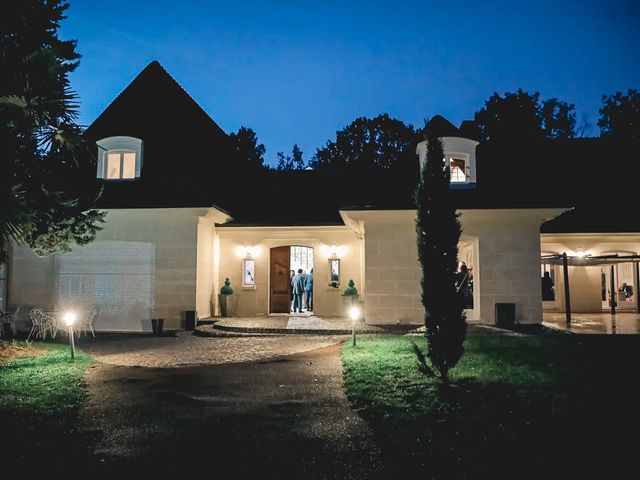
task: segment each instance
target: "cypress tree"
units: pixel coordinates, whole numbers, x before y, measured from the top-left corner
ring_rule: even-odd
[[[441,140],[434,133],[427,131],[427,147],[426,162],[421,171],[421,178],[415,193],[417,212],[416,226],[418,253],[422,269],[422,302],[425,308],[425,323],[428,348],[427,356],[431,364],[439,373],[441,378],[447,380],[450,369],[454,367],[462,356],[464,349],[463,344],[467,328],[462,297],[458,295],[455,287],[458,250],[461,228],[456,210],[452,202],[450,186],[450,171],[445,161]]]

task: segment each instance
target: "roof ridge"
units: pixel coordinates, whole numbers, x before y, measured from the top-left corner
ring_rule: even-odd
[[[168,78],[172,80],[175,84],[200,110],[220,131],[226,135],[228,135],[207,112],[184,88],[164,67],[159,61],[153,60],[143,71],[153,66],[160,69]]]
[[[171,81],[201,112],[210,123],[221,133],[226,136],[228,135],[215,121],[206,111],[182,86],[162,65],[158,60],[153,60],[132,79],[122,90],[100,113],[86,129],[85,133],[105,115],[113,105],[117,103],[121,98],[131,87],[131,86],[140,81],[140,79],[150,74],[155,70],[159,72]]]

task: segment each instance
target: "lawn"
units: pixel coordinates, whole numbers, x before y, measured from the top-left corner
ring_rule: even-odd
[[[69,346],[60,344],[48,344],[32,343],[28,346],[21,342],[14,347],[4,341],[0,348],[4,350],[14,350],[20,353],[0,362],[0,410],[24,411],[39,415],[62,416],[78,407],[84,398],[82,383],[86,369],[93,360],[78,349],[74,360],[70,358]]]
[[[617,460],[606,467],[610,472],[625,463],[624,451],[636,443],[622,441],[622,434],[635,434],[640,424],[636,410],[640,397],[635,390],[640,342],[634,337],[621,338],[601,337],[583,338],[553,335],[501,336],[477,335],[466,338],[464,358],[451,373],[450,385],[421,372],[416,347],[423,355],[427,349],[424,337],[381,337],[360,340],[357,347],[345,344],[342,354],[346,392],[350,402],[371,427],[389,468],[396,473],[408,468],[429,478],[473,478],[492,475],[546,475],[550,464],[558,465],[552,471],[604,468],[610,455]]]
[[[66,453],[62,450],[68,446],[67,454],[72,454],[77,447],[71,446],[79,443],[69,441],[76,430],[79,410],[85,397],[83,381],[86,370],[93,360],[81,351],[77,350],[75,360],[71,360],[68,345],[34,342],[28,345],[23,342],[16,343],[0,342],[0,422],[3,432],[3,455],[16,461],[27,460],[33,453],[33,448],[56,446],[60,448],[47,448],[39,450],[38,457],[41,461],[56,461]]]

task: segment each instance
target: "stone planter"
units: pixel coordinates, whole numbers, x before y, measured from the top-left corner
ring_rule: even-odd
[[[235,294],[218,294],[219,299],[220,311],[222,317],[230,317],[234,315],[235,311]]]

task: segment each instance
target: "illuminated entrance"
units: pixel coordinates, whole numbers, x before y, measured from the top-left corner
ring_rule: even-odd
[[[302,246],[283,246],[270,249],[270,300],[269,313],[291,313],[293,306],[293,295],[291,282],[294,275],[300,270],[306,275],[311,273],[313,269],[314,251],[312,247]],[[306,305],[306,297],[305,300],[302,305]]]

